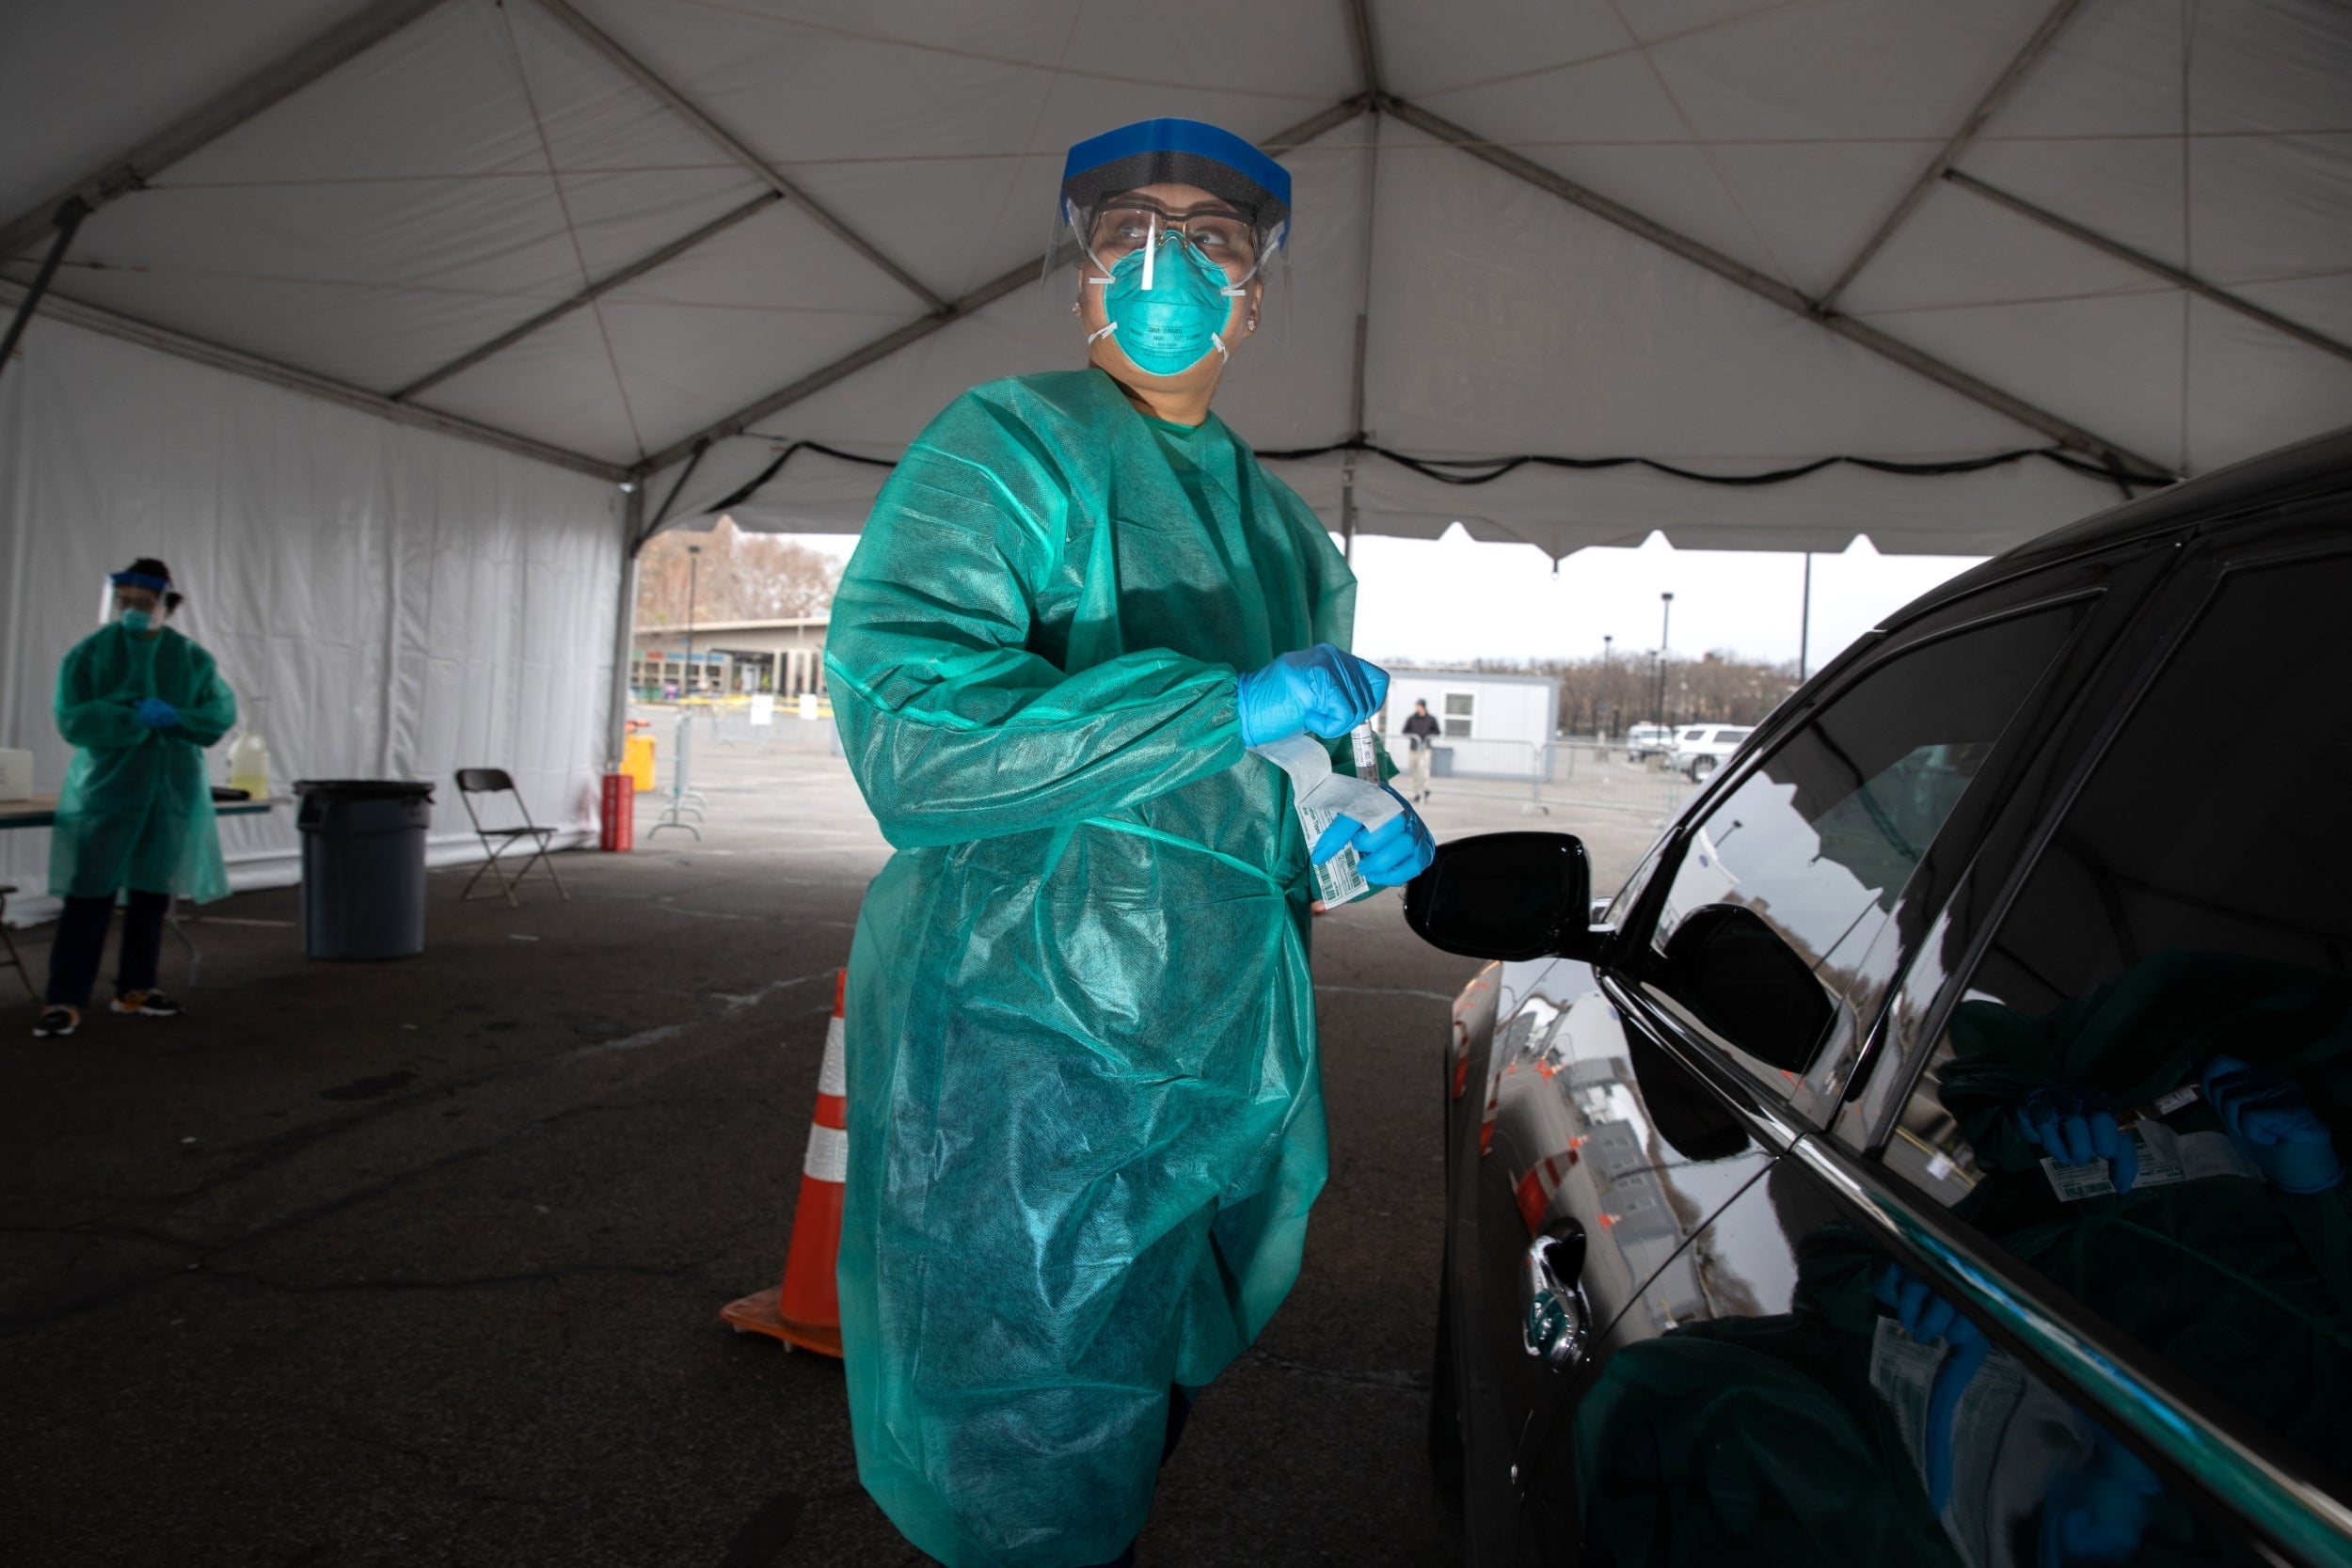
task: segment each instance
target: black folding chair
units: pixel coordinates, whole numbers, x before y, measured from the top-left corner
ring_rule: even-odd
[[[457,771],[456,780],[470,821],[485,850],[485,860],[461,892],[461,901],[470,899],[482,875],[490,873],[511,907],[520,907],[514,892],[534,863],[543,865],[566,902],[568,897],[550,858],[551,840],[557,829],[534,825],[510,774],[500,768],[464,768]],[[474,804],[475,795],[510,794],[522,819],[521,826],[486,826]],[[511,880],[501,866],[501,856],[520,847],[529,851]]]
[[[7,896],[18,891],[16,885],[0,883],[0,950],[5,950],[5,958],[0,960],[0,968],[13,968],[19,973],[21,981],[37,1001],[40,993],[35,987],[8,930],[5,920]]]

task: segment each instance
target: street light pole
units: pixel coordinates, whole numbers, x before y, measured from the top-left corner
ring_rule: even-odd
[[[689,546],[690,568],[690,586],[685,638],[685,663],[684,694],[691,698],[698,684],[694,664],[693,637],[698,559],[702,547],[698,546]]]
[[[1665,717],[1665,670],[1669,656],[1670,639],[1671,606],[1675,596],[1672,591],[1661,593],[1661,637],[1659,657],[1659,705],[1661,724],[1668,722]]]
[[[1811,579],[1812,576],[1811,552],[1805,552],[1804,559],[1804,583],[1801,616],[1801,635],[1799,678],[1801,685],[1809,673],[1809,622]]]

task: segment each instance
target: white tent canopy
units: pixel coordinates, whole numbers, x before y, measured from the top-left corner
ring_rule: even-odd
[[[1263,142],[1295,171],[1295,252],[1274,331],[1241,351],[1219,410],[1340,530],[1527,540],[1554,554],[1648,537],[1717,547],[1989,552],[2157,483],[2344,422],[2352,400],[2352,7],[2321,0],[1199,0],[1174,10],[1093,0],[19,0],[0,24],[0,311],[40,299],[0,385],[0,744],[30,745],[53,784],[65,753],[45,715],[56,658],[90,626],[103,572],[142,553],[167,557],[288,779],[508,767],[543,816],[579,825],[620,711],[617,648],[637,544],[725,503],[749,527],[853,531],[903,445],[956,393],[979,380],[1078,362],[1068,274],[1040,284],[1062,154],[1073,141],[1149,115],[1205,119]],[[285,877],[294,835],[283,816],[231,832],[249,879]],[[38,835],[0,834],[0,875],[38,880]]]
[[[1350,438],[1421,459],[1639,457],[1709,475],[1753,476],[1836,457],[1934,465],[2051,448],[2060,453],[1931,478],[1839,464],[1785,484],[1726,488],[1644,467],[1524,467],[1490,485],[1453,486],[1367,451],[1356,457],[1355,528],[1427,536],[1454,520],[1560,552],[1665,531],[1678,545],[1835,549],[1863,531],[1883,550],[1991,550],[2114,499],[2101,471],[2190,474],[2344,420],[2352,396],[2352,8],[2326,0],[1195,0],[1182,14],[1082,0],[849,5],[797,0],[249,0],[229,7],[81,0],[15,7],[4,25],[8,276],[29,281],[68,195],[91,202],[53,288],[57,314],[199,354],[225,348],[326,391],[612,477],[647,476],[657,510],[697,444],[708,446],[671,518],[731,494],[794,440],[889,458],[960,388],[994,375],[1074,362],[1074,335],[1034,286],[1063,150],[1075,139],[1150,114],[1210,119],[1277,148],[1298,182],[1287,340],[1245,350],[1219,409],[1261,450],[1325,448]],[[803,451],[734,515],[753,527],[853,530],[879,474]],[[1347,452],[1283,465],[1337,528]]]

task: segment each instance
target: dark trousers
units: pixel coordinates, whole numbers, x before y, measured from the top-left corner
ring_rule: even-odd
[[[51,1005],[87,1008],[97,975],[115,901],[112,895],[68,898],[51,951],[45,1001]],[[170,894],[130,891],[117,972],[117,992],[155,990],[165,920],[171,905]]]

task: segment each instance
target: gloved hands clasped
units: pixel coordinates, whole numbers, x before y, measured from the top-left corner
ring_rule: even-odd
[[[179,713],[174,704],[151,696],[141,700],[135,710],[134,715],[137,721],[152,729],[160,730],[176,726],[181,722]]]
[[[2108,1163],[2108,1177],[2118,1196],[2130,1192],[2137,1177],[2137,1147],[2121,1132],[2110,1099],[2099,1090],[2072,1085],[2036,1088],[2026,1095],[2013,1111],[2018,1131],[2028,1142],[2043,1148],[2062,1166],[2081,1166],[2102,1159]]]
[[[1240,675],[1237,691],[1241,737],[1245,746],[1257,746],[1305,732],[1329,739],[1343,736],[1378,711],[1390,680],[1380,668],[1327,643],[1279,656],[1262,669]]]
[[[1396,800],[1401,813],[1375,829],[1367,831],[1345,815],[1335,818],[1312,848],[1311,863],[1321,866],[1345,847],[1353,847],[1359,855],[1358,869],[1369,883],[1384,888],[1408,882],[1430,864],[1434,857],[1435,843],[1425,824],[1404,800],[1384,784],[1381,787]]]
[[[2230,1056],[2216,1056],[2199,1069],[2200,1087],[2238,1148],[2261,1168],[2269,1180],[2282,1192],[2304,1196],[2332,1189],[2343,1181],[2345,1173],[2328,1129],[2292,1080]]]

